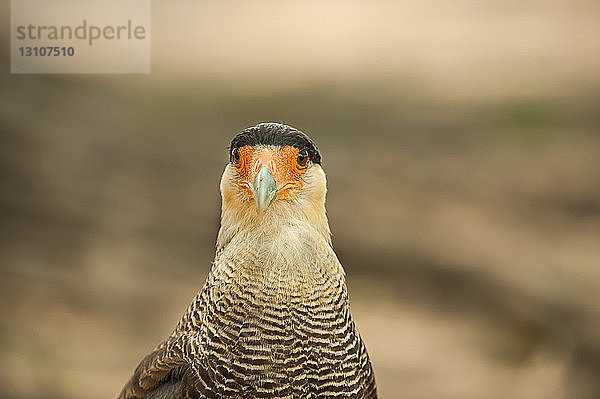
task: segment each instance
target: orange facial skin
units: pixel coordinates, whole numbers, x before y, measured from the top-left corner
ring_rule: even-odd
[[[303,177],[309,164],[301,165],[298,160],[299,149],[290,146],[280,147],[275,147],[271,146],[261,147],[244,146],[238,149],[239,155],[239,162],[231,161],[238,175],[238,185],[248,196],[249,201],[254,198],[252,188],[257,175],[259,171],[263,166],[267,166],[276,183],[277,189],[278,190],[276,199],[290,200],[294,198],[303,185]]]

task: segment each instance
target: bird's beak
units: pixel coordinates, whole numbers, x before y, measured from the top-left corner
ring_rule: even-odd
[[[262,215],[277,196],[277,191],[276,182],[267,166],[263,166],[259,171],[254,182],[253,191],[254,196],[257,208]]]

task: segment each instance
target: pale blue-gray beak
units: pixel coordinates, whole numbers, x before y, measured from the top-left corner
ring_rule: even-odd
[[[256,177],[253,188],[253,192],[257,208],[262,215],[277,196],[277,189],[275,180],[269,170],[267,166],[263,166],[259,171]]]

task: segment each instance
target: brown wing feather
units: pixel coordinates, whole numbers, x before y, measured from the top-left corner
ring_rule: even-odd
[[[118,398],[119,399],[143,399],[148,394],[160,385],[171,371],[181,366],[185,363],[182,352],[167,344],[163,344],[144,358],[137,367],[133,375],[123,389]]]
[[[144,399],[182,399],[182,381],[172,381],[162,384],[154,390],[149,393]]]

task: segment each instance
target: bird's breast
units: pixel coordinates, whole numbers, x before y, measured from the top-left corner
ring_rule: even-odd
[[[319,392],[319,383],[351,380],[358,369],[360,343],[350,316],[345,288],[343,282],[336,286],[324,285],[320,291],[295,295],[291,293],[284,295],[274,286],[269,287],[247,280],[232,282],[228,295],[221,295],[207,311],[206,328],[203,351],[207,356],[197,360],[197,370],[212,370],[210,384],[220,380],[223,385],[214,388],[231,389],[222,393],[229,395],[250,389],[254,392],[245,392],[246,397],[260,397],[264,395],[305,397],[306,392]]]
[[[305,397],[307,392],[319,392],[319,384],[334,384],[338,381],[352,381],[358,369],[360,341],[350,315],[346,288],[341,267],[329,245],[316,245],[308,239],[300,237],[292,249],[285,251],[265,241],[247,245],[243,251],[224,250],[217,258],[206,288],[206,311],[202,329],[204,357],[196,359],[195,367],[201,377],[204,370],[213,370],[207,384],[220,379],[223,384],[220,389],[232,389],[222,392],[230,396],[242,389],[253,389],[253,393],[245,392],[246,397],[267,395]]]

